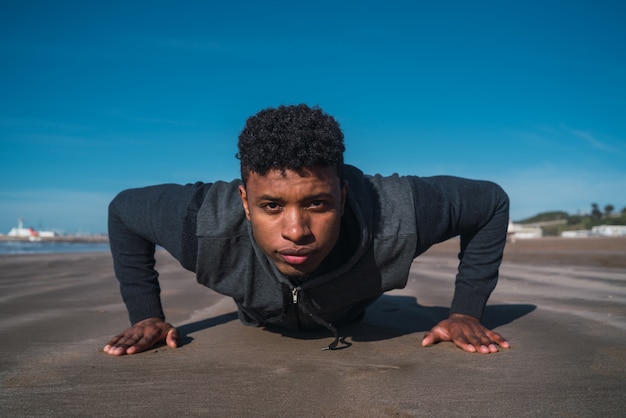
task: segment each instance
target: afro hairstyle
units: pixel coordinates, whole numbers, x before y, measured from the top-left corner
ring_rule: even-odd
[[[333,117],[325,113],[318,106],[310,107],[303,104],[264,109],[247,119],[246,124],[239,137],[237,158],[240,159],[242,181],[246,182],[251,171],[265,176],[269,170],[290,170],[301,172],[310,167],[325,167],[336,166],[340,177],[343,165],[344,137],[339,125]]]

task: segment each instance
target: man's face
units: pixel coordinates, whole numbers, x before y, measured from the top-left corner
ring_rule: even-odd
[[[335,166],[322,168],[311,168],[304,171],[304,176],[294,171],[271,170],[263,176],[251,171],[245,187],[240,185],[240,194],[246,215],[251,224],[254,237],[258,245],[283,274],[287,276],[299,276],[312,273],[332,250],[338,239],[340,228],[340,222],[346,198],[346,186],[342,185]]]

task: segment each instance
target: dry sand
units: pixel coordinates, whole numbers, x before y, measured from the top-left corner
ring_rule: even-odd
[[[422,333],[446,316],[453,286],[458,242],[450,241],[435,247],[416,260],[406,288],[385,294],[369,309],[363,323],[340,329],[350,348],[331,352],[319,350],[330,341],[329,333],[285,334],[239,324],[232,301],[196,284],[191,273],[183,271],[171,257],[162,251],[158,256],[166,315],[184,335],[179,349],[160,347],[135,356],[111,357],[100,351],[108,338],[128,325],[125,310],[121,303],[108,254],[0,256],[0,416],[309,416],[313,417],[496,416],[624,416],[626,385],[626,239],[549,239],[521,241],[508,245],[499,283],[485,312],[484,322],[506,336],[514,347],[491,355],[467,354],[448,343],[421,349]]]
[[[550,237],[539,239],[519,239],[514,242],[507,243],[505,250],[504,263],[511,262],[559,266],[578,266],[595,267],[626,268],[626,237],[563,238]],[[453,239],[433,247],[428,251],[428,255],[445,256],[454,255],[458,250],[458,241]]]

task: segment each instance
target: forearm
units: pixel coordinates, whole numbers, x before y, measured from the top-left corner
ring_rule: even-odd
[[[499,268],[506,239],[509,203],[506,193],[494,183],[464,179],[455,177],[441,176],[414,180],[416,216],[418,223],[418,243],[416,256],[425,251],[432,245],[455,236],[460,236],[459,270],[456,279],[455,291],[450,312],[469,315],[480,318],[485,305],[497,282]]]
[[[155,243],[141,236],[140,232],[126,224],[134,225],[127,219],[132,213],[122,217],[123,204],[119,202],[124,198],[117,197],[109,206],[109,219],[108,223],[110,247],[113,258],[115,275],[118,279],[122,298],[127,308],[130,322],[133,324],[147,318],[154,317],[164,319],[160,296],[160,288],[158,280],[158,274],[155,268]]]
[[[494,185],[487,184],[482,188],[480,196],[476,196],[476,200],[481,200],[482,206],[468,222],[470,227],[461,231],[460,238],[459,268],[455,284],[455,291],[451,307],[451,313],[459,313],[481,318],[486,303],[497,283],[499,269],[502,259],[506,240],[509,217],[509,199],[502,189]]]
[[[164,318],[160,297],[160,290],[154,256],[156,245],[164,248],[180,261],[184,267],[191,270],[195,269],[197,245],[195,241],[195,220],[197,211],[210,184],[198,184],[192,185],[165,185],[129,190],[120,193],[109,205],[109,237],[116,276],[120,283],[120,290],[132,324],[147,318]]]

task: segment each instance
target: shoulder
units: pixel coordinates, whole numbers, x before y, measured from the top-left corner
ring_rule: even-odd
[[[399,227],[404,230],[413,226],[415,213],[412,184],[408,177],[395,174],[388,176],[363,174],[360,170],[347,165],[344,176],[348,183],[348,202],[356,214],[363,219],[374,233],[391,234],[397,232]]]
[[[143,187],[126,189],[118,193],[111,201],[109,208],[113,210],[117,209],[122,210],[123,208],[130,207],[139,210],[139,208],[146,208],[145,210],[156,207],[161,208],[182,207],[186,207],[194,202],[200,202],[211,187],[211,183],[199,183],[182,185],[180,184],[168,184],[152,185]]]
[[[247,229],[246,220],[239,192],[239,187],[242,183],[240,179],[229,182],[219,181],[212,184],[210,188],[204,193],[202,202],[198,211],[197,222],[197,227],[198,235],[203,236],[228,236],[246,233]]]
[[[348,189],[356,198],[375,199],[382,202],[390,200],[394,201],[398,200],[403,201],[407,199],[411,199],[412,191],[415,181],[419,181],[420,178],[415,176],[401,176],[395,173],[390,175],[373,174],[375,175],[365,174],[357,168],[346,164],[344,171],[344,177],[348,183]]]

